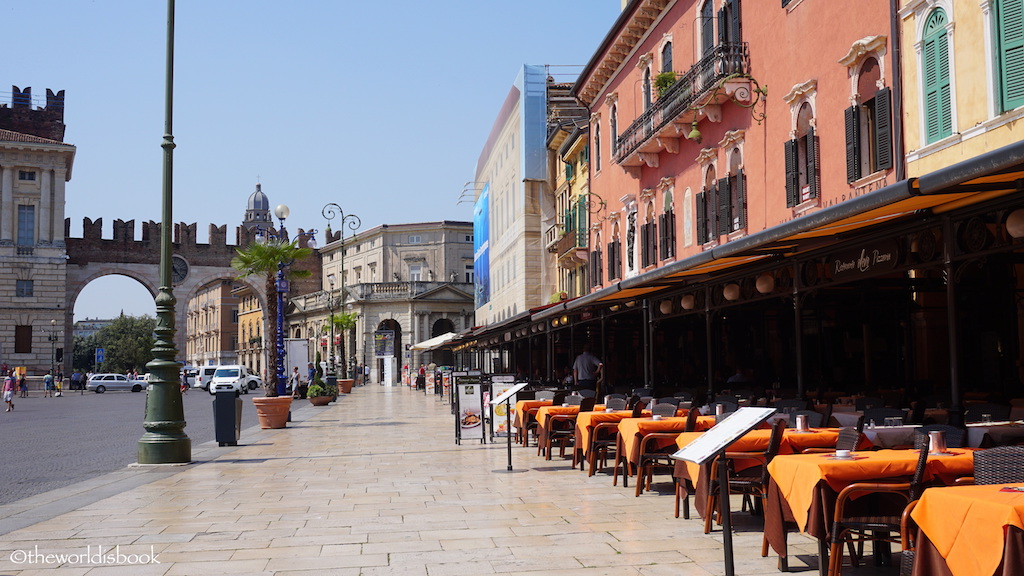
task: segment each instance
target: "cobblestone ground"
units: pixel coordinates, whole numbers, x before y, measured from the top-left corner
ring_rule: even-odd
[[[69,486],[81,481],[122,468],[137,461],[137,442],[145,432],[144,425],[146,393],[114,392],[99,394],[92,392],[66,391],[62,397],[42,398],[42,391],[32,391],[29,398],[16,398],[14,411],[0,413],[0,433],[4,463],[0,470],[0,504],[5,504],[40,493]],[[200,390],[192,390],[184,398],[186,432],[195,447],[215,439],[212,403],[214,397]],[[258,424],[250,396],[243,396],[242,430]]]

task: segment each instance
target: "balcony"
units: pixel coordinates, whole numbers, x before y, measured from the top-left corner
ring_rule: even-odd
[[[349,288],[359,300],[406,300],[447,285],[469,294],[473,294],[473,283],[424,281],[408,281],[402,282],[367,283],[358,284]]]
[[[723,43],[716,46],[661,95],[656,102],[616,138],[613,160],[626,168],[642,166],[658,167],[658,153],[665,151],[672,153],[678,152],[678,138],[685,135],[692,129],[692,124],[704,115],[713,121],[720,120],[720,104],[729,100],[744,104],[754,101],[749,75],[749,55],[746,43]]]

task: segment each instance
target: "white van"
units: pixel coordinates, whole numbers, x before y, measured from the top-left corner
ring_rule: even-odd
[[[195,369],[196,373],[193,384],[193,388],[200,388],[204,390],[208,390],[211,381],[218,366],[200,366]]]
[[[209,391],[211,395],[219,391],[232,391],[238,394],[246,394],[251,390],[255,390],[262,386],[262,381],[244,365],[223,365],[217,367],[209,386]]]

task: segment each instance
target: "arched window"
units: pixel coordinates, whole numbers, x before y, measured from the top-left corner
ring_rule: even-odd
[[[595,123],[593,136],[594,158],[594,171],[596,172],[601,170],[602,155],[601,154],[601,138],[600,125]]]
[[[612,230],[612,238],[607,247],[608,271],[607,277],[609,281],[613,281],[622,277],[621,262],[621,248],[620,231],[619,222],[614,222]]]
[[[796,138],[786,142],[785,149],[786,182],[787,188],[787,206],[792,207],[806,201],[820,196],[820,185],[818,140],[815,134],[813,110],[808,102],[803,102],[800,106],[797,116],[796,127]]]
[[[663,261],[675,257],[675,230],[674,193],[671,185],[665,188],[663,194],[663,212],[659,216],[658,229],[659,233],[660,257]]]
[[[652,80],[650,67],[649,66],[645,68],[643,75],[643,87],[642,85],[643,96],[644,112],[648,111],[651,107],[653,103],[652,96]]]
[[[927,143],[935,142],[952,134],[952,112],[949,57],[949,39],[946,26],[948,22],[944,9],[938,8],[930,13],[925,24],[922,48],[923,78],[925,137]]]
[[[645,268],[657,264],[657,227],[655,210],[653,200],[645,205],[643,222],[641,225],[641,266]]]
[[[861,104],[852,106],[845,111],[846,146],[847,150],[847,181],[851,182],[879,171],[892,168],[891,99],[890,91],[888,87],[878,88],[881,83],[881,75],[877,58],[867,57],[862,61],[857,80],[857,90],[862,100]]]
[[[742,168],[742,155],[738,146],[729,151],[729,171],[727,176],[719,181],[719,188],[720,202],[722,209],[719,216],[720,233],[728,234],[745,229],[747,224],[746,213],[746,193],[745,178]]]
[[[617,128],[617,106],[613,105],[610,110],[609,118],[610,134],[610,138],[611,154],[614,156],[617,152],[617,141],[618,137]]]
[[[661,72],[664,73],[673,71],[672,60],[672,41],[667,41],[662,48],[661,53]]]
[[[697,231],[698,243],[708,243],[717,240],[718,232],[717,209],[718,188],[714,166],[707,166],[702,191],[696,195],[697,217]]]
[[[596,232],[594,238],[594,249],[589,253],[589,259],[590,287],[598,287],[602,284],[603,265],[601,236],[600,232]]]

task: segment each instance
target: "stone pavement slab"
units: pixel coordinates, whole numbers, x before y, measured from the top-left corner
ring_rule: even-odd
[[[222,574],[444,576],[510,574],[519,576],[724,575],[721,531],[705,536],[701,520],[674,519],[672,496],[651,491],[635,498],[633,487],[612,486],[610,475],[586,476],[566,460],[537,458],[535,448],[513,447],[513,472],[507,472],[507,444],[454,443],[454,419],[447,404],[408,388],[366,386],[321,409],[296,402],[290,427],[282,430],[244,430],[238,447],[218,447],[213,443],[195,447],[196,463],[172,467],[136,467],[98,478],[73,493],[43,494],[0,508],[0,575],[61,574],[99,576],[111,574],[178,575]],[[760,531],[737,520],[736,574],[775,576],[777,557],[760,558]],[[814,542],[798,534],[790,536],[791,564],[799,570],[802,560],[816,563]]]

